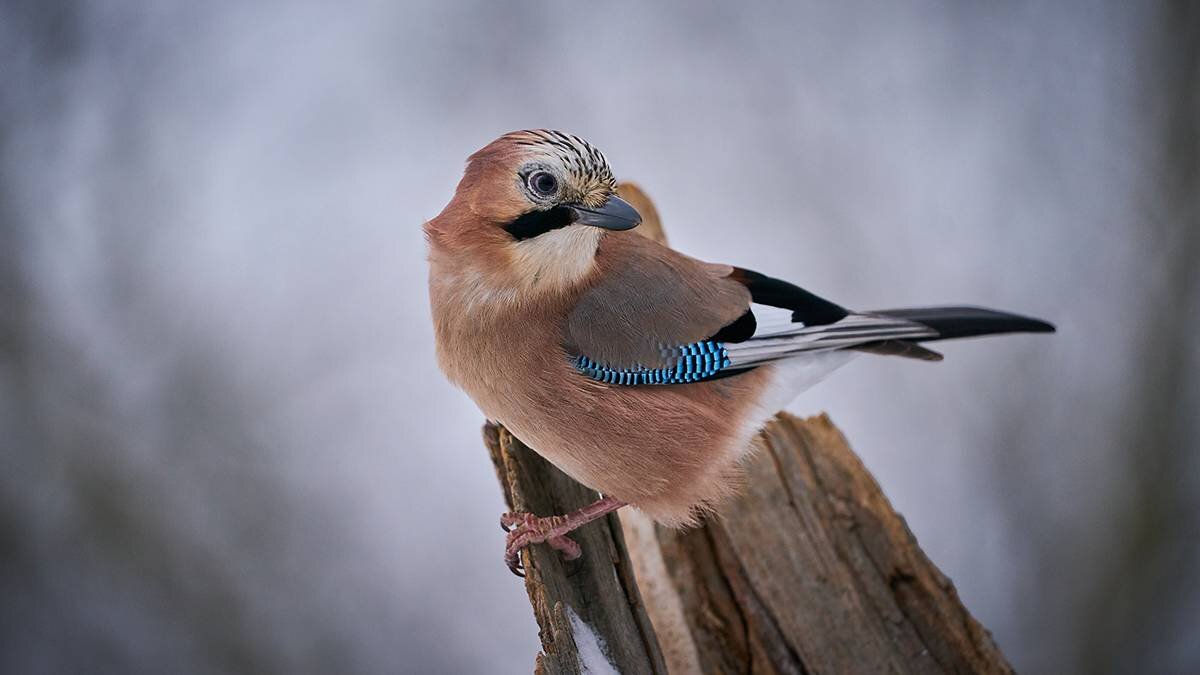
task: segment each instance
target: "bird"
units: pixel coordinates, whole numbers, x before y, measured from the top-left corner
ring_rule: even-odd
[[[522,574],[521,549],[544,542],[570,560],[582,554],[568,533],[628,504],[664,526],[690,527],[737,493],[739,467],[756,446],[755,437],[765,424],[797,395],[862,352],[936,362],[942,356],[925,345],[931,341],[1015,332],[1054,332],[1054,326],[1039,319],[973,306],[942,306],[856,312],[790,283],[743,267],[703,262],[636,233],[641,214],[617,194],[617,183],[605,155],[583,138],[557,130],[535,129],[506,133],[471,155],[449,204],[423,227],[428,246],[430,302],[439,367],[485,414],[572,478],[600,493],[597,501],[574,512],[541,517],[513,511],[500,516],[506,535],[504,561],[515,574]]]

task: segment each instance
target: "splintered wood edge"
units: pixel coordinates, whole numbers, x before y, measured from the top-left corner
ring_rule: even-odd
[[[535,620],[539,627],[539,639],[542,645],[542,651],[536,655],[534,672],[543,675],[578,672],[579,659],[570,624],[565,617],[561,602],[551,605],[546,595],[546,587],[534,577],[538,572],[527,553],[523,552],[526,568],[525,587]],[[519,468],[510,447],[514,438],[504,427],[488,421],[483,426],[483,438],[504,494],[505,502],[510,510],[519,510],[518,505],[525,501],[518,482]]]

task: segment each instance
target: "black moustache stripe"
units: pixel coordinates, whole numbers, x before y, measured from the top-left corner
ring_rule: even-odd
[[[570,225],[574,220],[574,213],[570,208],[563,206],[556,206],[548,210],[542,211],[531,211],[522,215],[503,227],[514,239],[519,241],[535,237],[544,233]]]

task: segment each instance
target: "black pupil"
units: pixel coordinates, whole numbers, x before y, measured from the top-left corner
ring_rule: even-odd
[[[557,182],[554,176],[545,172],[540,172],[534,176],[533,181],[534,188],[540,193],[545,194],[551,194],[556,190]]]

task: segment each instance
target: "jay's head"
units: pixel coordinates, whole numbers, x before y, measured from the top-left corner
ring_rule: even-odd
[[[446,253],[456,253],[460,264],[486,263],[497,272],[496,277],[508,277],[522,285],[560,287],[582,279],[591,266],[599,242],[605,232],[633,229],[642,221],[638,211],[616,195],[616,182],[603,153],[579,137],[553,130],[527,130],[505,134],[472,155],[454,197],[444,213],[425,226],[432,244]]]

